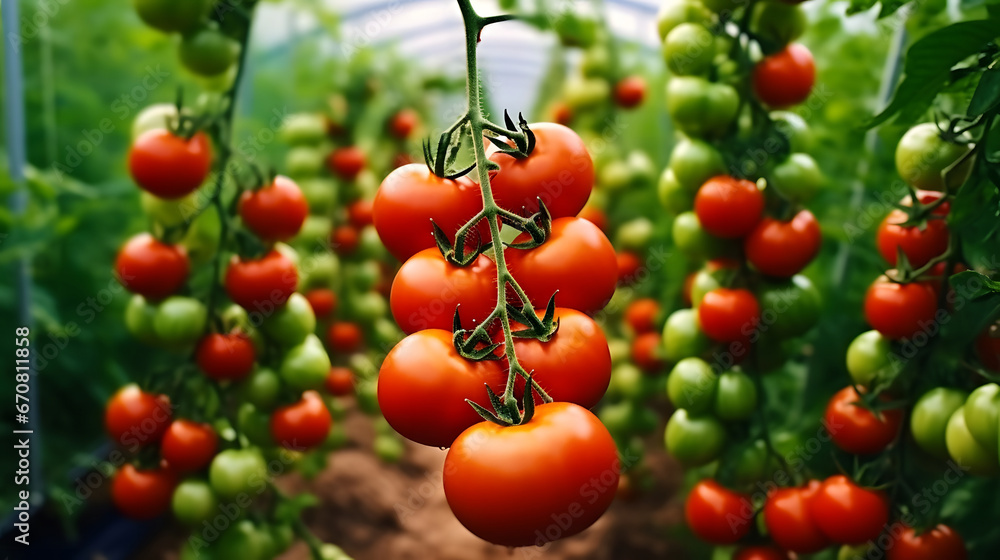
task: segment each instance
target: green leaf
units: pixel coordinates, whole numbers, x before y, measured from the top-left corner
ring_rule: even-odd
[[[950,279],[950,283],[960,297],[971,299],[977,299],[991,294],[1000,293],[1000,282],[995,281],[984,275],[975,271],[967,270],[954,275]]]
[[[846,13],[849,15],[866,11],[873,7],[877,2],[879,0],[850,0]]]
[[[971,117],[979,116],[996,107],[1000,102],[1000,68],[994,67],[986,70],[983,74],[969,104],[967,115]]]
[[[883,0],[878,17],[880,19],[884,18],[893,14],[900,8],[909,2],[909,0]]]
[[[275,518],[284,521],[294,521],[299,518],[303,510],[319,504],[319,499],[314,495],[310,493],[301,493],[279,503],[275,509]]]

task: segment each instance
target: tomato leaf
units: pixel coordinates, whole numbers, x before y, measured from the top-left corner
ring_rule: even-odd
[[[974,271],[969,270],[958,273],[950,278],[950,284],[955,289],[958,296],[974,300],[993,294],[1000,293],[1000,282],[995,281],[984,275]]]
[[[275,518],[282,521],[286,521],[290,522],[298,520],[303,510],[317,505],[320,503],[318,498],[314,495],[310,493],[301,493],[281,501],[275,508]]]
[[[970,117],[975,117],[983,114],[991,110],[1000,105],[1000,68],[994,67],[986,70],[983,74],[973,95],[966,114]]]

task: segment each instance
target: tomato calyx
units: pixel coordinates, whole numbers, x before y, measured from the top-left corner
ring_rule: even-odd
[[[527,122],[521,113],[518,114],[518,123],[516,127],[508,113],[505,109],[504,116],[507,131],[495,130],[494,131],[509,137],[514,143],[513,147],[507,142],[496,136],[485,136],[485,138],[498,148],[500,153],[503,153],[519,159],[524,159],[531,155],[536,144],[536,138],[534,134],[530,129]],[[508,132],[513,133],[509,135]]]
[[[486,388],[494,413],[470,399],[465,400],[484,420],[506,427],[526,424],[533,418],[535,409],[534,394],[534,383],[531,374],[528,374],[522,401],[519,406],[512,393],[507,392],[504,399],[498,396],[487,383]]]
[[[544,316],[540,319],[532,310],[517,307],[507,302],[507,312],[510,319],[528,327],[526,328],[510,332],[514,338],[527,338],[536,339],[542,342],[548,342],[559,330],[559,319],[554,320],[556,291],[550,298],[547,304]]]

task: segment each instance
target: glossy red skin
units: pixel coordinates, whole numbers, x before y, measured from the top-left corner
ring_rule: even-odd
[[[618,285],[632,285],[636,280],[638,274],[642,267],[642,261],[640,257],[634,253],[628,251],[624,251],[616,255],[616,261],[618,274],[617,281]]]
[[[733,560],[789,560],[790,557],[788,553],[776,547],[770,546],[748,546],[739,549],[733,556]]]
[[[609,507],[617,492],[621,468],[614,440],[600,421],[586,409],[572,403],[554,402],[538,406],[531,421],[521,426],[504,427],[488,422],[481,422],[462,433],[447,454],[443,470],[443,486],[448,503],[456,517],[471,532],[491,543],[507,546],[525,546],[540,545],[579,533],[594,523]],[[509,492],[498,492],[497,488],[515,489],[532,500],[515,499]]]
[[[210,333],[199,342],[196,352],[196,361],[200,369],[210,378],[218,381],[243,379],[252,371],[256,358],[256,352],[251,340],[244,333],[230,333],[226,334]]]
[[[744,251],[749,262],[763,274],[774,277],[789,278],[802,270],[813,260],[820,250],[822,239],[820,227],[814,215],[809,210],[800,210],[790,221],[784,222],[768,217],[763,218],[744,240]]]
[[[764,196],[753,182],[728,176],[717,176],[706,181],[699,189],[695,197],[694,208],[703,229],[714,236],[724,238],[738,238],[750,233],[760,220],[764,207]]]
[[[914,528],[907,527],[902,528],[887,550],[886,560],[965,560],[967,556],[967,551],[964,541],[960,535],[951,528],[943,524],[940,524],[916,536]],[[899,529],[898,525],[893,527],[893,535]]]
[[[288,257],[274,249],[258,260],[244,260],[234,255],[225,275],[225,288],[230,299],[248,311],[271,313],[276,306],[283,305],[295,290],[298,283],[298,272],[294,263]]]
[[[327,332],[327,339],[329,344],[332,349],[338,352],[348,354],[356,352],[362,348],[363,344],[363,333],[360,327],[355,323],[339,321],[335,321],[330,326]]]
[[[421,250],[436,247],[433,237],[432,219],[447,235],[453,244],[456,231],[484,208],[480,187],[465,176],[453,181],[435,176],[425,164],[408,164],[393,170],[383,181],[373,201],[373,217],[375,226],[380,238],[390,252],[400,261],[404,261]],[[466,237],[471,247],[475,247],[477,240],[485,243],[490,240],[488,221],[481,220]]]
[[[760,319],[760,308],[756,298],[751,292],[745,289],[718,288],[705,294],[698,308],[698,316],[702,330],[712,339],[721,342],[732,342],[745,340],[758,326]]]
[[[770,536],[776,545],[783,549],[802,554],[806,554],[816,552],[832,544],[822,532],[809,512],[809,502],[815,497],[820,485],[819,481],[813,480],[803,487],[793,488],[780,488],[771,493],[766,500],[763,511],[765,522]]]
[[[578,213],[578,217],[585,219],[595,224],[603,232],[607,233],[609,225],[608,219],[604,211],[594,206],[586,206]]]
[[[801,44],[793,43],[780,52],[762,59],[755,67],[752,75],[754,93],[763,103],[773,108],[785,108],[803,102],[808,98],[815,81],[815,63],[809,50]]]
[[[355,251],[360,243],[360,231],[354,226],[345,224],[335,227],[331,234],[331,245],[335,252],[340,255],[350,255]]]
[[[897,437],[902,420],[902,413],[900,409],[883,410],[879,418],[872,412],[852,403],[858,402],[860,398],[851,385],[836,393],[828,403],[824,416],[824,423],[835,445],[846,452],[858,455],[867,455],[881,452]]]
[[[373,200],[370,200],[362,198],[350,203],[347,208],[349,222],[356,228],[361,229],[368,225],[373,224]]]
[[[948,250],[950,236],[948,227],[943,217],[947,212],[947,203],[932,212],[943,219],[928,219],[923,230],[916,226],[906,227],[899,225],[907,221],[908,217],[905,211],[895,208],[881,223],[878,229],[876,241],[879,252],[888,263],[894,266],[897,264],[897,251],[901,248],[912,266],[917,269]],[[924,193],[933,193],[918,196],[922,203],[932,202],[942,194],[929,191],[920,191]]]
[[[340,177],[347,180],[352,180],[356,178],[365,167],[367,162],[365,153],[360,148],[353,146],[349,146],[335,149],[329,156],[327,162],[328,167],[331,172]]]
[[[496,272],[495,263],[485,255],[479,255],[473,263],[465,267],[457,267],[447,262],[436,247],[423,250],[410,258],[401,266],[393,281],[389,300],[393,317],[402,330],[408,334],[428,328],[451,330],[457,305],[463,325],[469,329],[485,320],[496,306],[497,297]]]
[[[319,288],[306,292],[304,296],[310,304],[316,317],[321,318],[330,316],[335,310],[337,306],[337,297],[336,293],[329,289]]]
[[[129,152],[129,169],[132,177],[141,189],[161,198],[174,199],[182,197],[196,190],[206,179],[210,171],[212,156],[211,143],[208,136],[202,132],[198,132],[187,141],[164,129],[146,131],[136,139]]]
[[[850,545],[859,545],[877,538],[889,521],[889,505],[884,492],[864,488],[857,485],[844,475],[834,475],[823,481],[814,497],[809,503],[809,512],[819,528],[832,542]]]
[[[539,210],[537,198],[541,198],[553,218],[576,216],[584,206],[589,198],[595,179],[594,164],[583,141],[576,132],[562,125],[553,123],[537,123],[529,125],[536,138],[534,150],[528,157],[520,159],[501,153],[491,144],[487,150],[489,158],[500,165],[500,169],[490,182],[496,203],[509,211],[526,216],[533,214]]]
[[[706,479],[697,483],[685,501],[685,519],[692,532],[702,540],[715,545],[724,545],[736,543],[747,534],[753,525],[753,506],[748,496],[725,488],[712,479]]]
[[[598,324],[588,316],[576,310],[565,308],[556,308],[555,317],[559,322],[559,329],[549,341],[543,343],[536,339],[514,338],[514,348],[518,361],[525,370],[533,374],[533,378],[555,401],[572,402],[588,409],[596,405],[604,395],[610,382],[612,363],[606,337]],[[520,400],[524,393],[525,381],[521,376],[515,380],[515,396]],[[511,327],[517,331],[525,327],[516,323]],[[535,398],[536,405],[543,403],[536,393]]]
[[[177,292],[183,285],[189,275],[190,265],[186,250],[183,246],[162,243],[146,232],[131,237],[123,246],[116,257],[115,274],[124,287],[131,292],[140,294],[150,299],[156,300],[164,298]]]
[[[597,226],[582,218],[570,217],[553,220],[551,234],[543,245],[530,250],[508,249],[505,254],[509,270],[537,308],[544,308],[550,298],[557,290],[556,303],[559,307],[566,307],[589,313],[593,313],[603,308],[614,292],[618,277],[618,265],[614,249],[610,242]],[[522,234],[514,240],[521,243],[530,239],[527,234]]]
[[[615,103],[619,106],[625,108],[633,108],[641,104],[645,96],[646,88],[646,82],[641,76],[628,76],[617,83],[615,87],[614,94]]]
[[[333,366],[326,379],[325,384],[327,391],[336,396],[347,396],[355,393],[354,376],[353,372],[349,368],[337,366]]]
[[[499,396],[506,386],[507,375],[496,360],[473,362],[460,357],[452,344],[452,332],[438,329],[427,329],[407,336],[391,350],[382,364],[378,379],[378,400],[381,411],[390,425],[401,435],[415,442],[434,447],[449,447],[459,433],[483,420],[465,400],[469,399],[485,407],[491,407],[484,384],[488,384]]]
[[[413,109],[405,108],[394,114],[389,123],[389,131],[396,139],[405,140],[410,136],[420,121],[419,115]]]
[[[260,238],[270,242],[287,240],[298,234],[309,212],[309,204],[297,184],[287,177],[278,175],[270,185],[255,191],[245,191],[240,197],[239,212],[244,224]]]
[[[111,493],[112,499],[117,508],[127,517],[134,519],[152,519],[166,512],[170,507],[173,491],[177,484],[176,476],[170,471],[163,469],[146,470],[140,471],[130,464],[125,464],[115,475],[112,480]]]
[[[640,298],[630,303],[626,308],[624,315],[624,320],[634,333],[639,334],[650,332],[657,330],[659,322],[661,310],[661,306],[657,300],[652,298]]]
[[[272,414],[270,420],[270,426],[271,434],[275,442],[286,448],[296,450],[315,447],[324,442],[328,435],[332,424],[331,414],[317,392],[313,391],[305,391],[299,401],[276,409]]]
[[[104,420],[106,431],[115,442],[121,444],[129,444],[128,439],[134,439],[139,445],[143,445],[160,441],[171,422],[172,415],[170,401],[164,396],[144,392],[137,385],[131,384],[120,388],[109,400],[106,406]]]
[[[180,419],[171,423],[162,439],[160,448],[161,456],[167,463],[171,469],[182,472],[191,472],[198,471],[208,466],[218,450],[218,437],[211,425]]]
[[[660,333],[654,332],[639,334],[632,342],[630,355],[633,362],[644,372],[654,374],[662,370],[664,366],[664,361],[657,354],[662,345]]]
[[[975,344],[975,348],[977,356],[984,367],[992,371],[1000,372],[1000,337],[991,337],[989,333],[989,329],[985,329],[977,338]]]
[[[937,292],[931,284],[926,282],[912,282],[908,284],[893,283],[883,276],[877,279],[869,288],[865,296],[864,309],[867,322],[886,337],[893,339],[902,339],[909,338],[927,328],[934,322],[937,311]]]

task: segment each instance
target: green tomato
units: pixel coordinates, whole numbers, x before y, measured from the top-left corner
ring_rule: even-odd
[[[755,411],[757,404],[757,389],[752,379],[744,373],[737,371],[727,371],[718,376],[716,387],[714,403],[714,412],[716,416],[725,421],[737,421],[749,419]]]
[[[376,292],[365,292],[367,293],[353,294],[346,298],[345,310],[347,314],[347,319],[353,319],[362,323],[368,323],[372,322],[378,318],[386,316],[388,312],[388,305],[382,295]]]
[[[330,252],[314,253],[303,259],[299,268],[299,291],[304,292],[312,288],[326,288],[335,290],[339,287],[340,271],[340,262],[337,256]]]
[[[198,190],[178,199],[162,199],[146,192],[140,193],[140,202],[143,209],[151,218],[154,222],[165,228],[182,226],[192,220],[201,208],[202,200]],[[206,199],[203,204],[208,204]]]
[[[862,560],[881,556],[884,553],[872,543],[866,543],[859,545],[842,545],[839,549],[837,555],[836,560]]]
[[[335,206],[337,199],[337,186],[335,182],[325,178],[314,177],[300,180],[298,184],[309,205],[310,212],[315,215],[319,215],[324,216],[329,214]]]
[[[987,476],[1000,472],[1000,460],[996,451],[981,445],[973,436],[967,426],[963,409],[958,409],[951,416],[946,427],[945,440],[948,452],[954,461],[974,475]]]
[[[309,146],[297,146],[292,148],[286,153],[285,166],[288,175],[293,179],[317,177],[325,167],[326,151],[320,148]]]
[[[693,197],[704,183],[710,178],[726,173],[725,163],[719,151],[710,144],[702,140],[685,138],[675,144],[670,157],[670,169],[681,188]]]
[[[619,227],[615,236],[615,246],[624,249],[639,251],[644,250],[648,245],[654,233],[654,225],[648,218],[642,217],[638,217],[626,222]]]
[[[572,78],[565,83],[563,94],[564,102],[572,109],[589,109],[607,102],[611,94],[611,86],[606,80],[598,78]]]
[[[402,459],[405,452],[405,446],[402,440],[397,436],[383,434],[375,437],[373,445],[373,449],[377,457],[384,462],[391,463],[395,463]]]
[[[667,379],[667,394],[672,404],[678,408],[686,409],[693,414],[701,414],[711,410],[716,401],[716,394],[718,382],[718,377],[709,364],[698,358],[684,358],[675,364]]]
[[[133,140],[149,130],[164,129],[170,128],[179,116],[176,105],[172,103],[159,103],[145,107],[137,113],[133,121],[131,132]]]
[[[361,380],[356,385],[356,397],[359,408],[366,414],[371,415],[376,415],[380,414],[380,409],[378,404],[377,391],[377,380]]]
[[[631,346],[629,342],[623,339],[619,339],[609,339],[608,344],[611,357],[612,365],[615,366],[626,363],[630,363],[631,355]]]
[[[381,317],[376,319],[372,326],[373,340],[375,347],[386,351],[396,345],[404,336],[402,332],[396,325],[392,319]]]
[[[213,2],[205,0],[133,0],[133,4],[139,17],[149,26],[164,32],[187,32],[198,26],[208,14]]]
[[[273,438],[270,428],[270,415],[257,409],[253,404],[248,403],[244,403],[239,406],[237,417],[238,427],[241,434],[246,437],[251,444],[267,448],[273,447],[276,443]]]
[[[571,47],[589,47],[595,43],[598,33],[597,22],[592,19],[582,16],[568,10],[561,13],[553,23],[553,27],[563,45]],[[513,11],[517,6],[502,9]],[[507,3],[517,4],[511,0],[507,0]]]
[[[268,558],[265,554],[264,543],[255,525],[249,520],[240,520],[222,534],[213,547],[215,556],[222,559],[245,560],[264,560]]]
[[[622,160],[614,160],[603,165],[598,173],[598,179],[597,183],[603,191],[617,191],[625,189],[631,186],[632,182],[632,172],[627,162]]]
[[[670,80],[666,90],[667,109],[676,126],[686,134],[696,137],[710,137],[720,135],[732,125],[737,116],[740,104],[740,98],[736,89],[729,85],[709,82],[702,78],[690,76],[679,76]]]
[[[215,76],[225,72],[236,63],[240,49],[239,44],[225,35],[216,28],[206,27],[198,31],[185,36],[179,46],[179,57],[183,65],[194,74],[201,76]]]
[[[680,214],[673,219],[672,232],[675,246],[692,260],[704,260],[724,254],[727,249],[727,244],[724,240],[714,237],[703,229],[694,211],[688,211]]]
[[[207,319],[207,311],[205,307],[198,299],[182,296],[170,296],[160,303],[153,318],[153,328],[158,339],[167,345],[176,347],[191,344],[197,341],[205,331]]]
[[[639,368],[630,363],[624,363],[614,367],[611,374],[610,384],[608,389],[609,393],[628,399],[635,400],[639,400],[649,394],[650,390],[649,377],[642,372]]]
[[[218,502],[211,487],[206,481],[198,479],[189,479],[181,482],[175,489],[172,498],[172,510],[174,515],[181,523],[191,526],[196,526],[207,520],[211,519],[217,512]]]
[[[823,175],[814,159],[806,153],[792,153],[787,159],[774,167],[768,175],[768,184],[776,189],[779,194],[790,201],[800,203],[808,202],[818,193],[823,183]]]
[[[693,23],[709,25],[713,17],[711,13],[700,0],[667,0],[661,7],[657,16],[657,24],[660,38],[665,39],[670,32],[683,23]]]
[[[764,41],[772,43],[777,47],[783,46],[798,38],[805,31],[807,20],[804,12],[799,6],[779,1],[766,1],[760,2],[755,6],[751,21],[751,29]]]
[[[361,229],[359,237],[359,244],[355,254],[360,258],[371,261],[384,259],[388,254],[383,243],[382,243],[377,231],[373,225],[367,225]]]
[[[307,249],[323,246],[329,240],[333,228],[332,221],[329,217],[324,216],[310,215],[305,220],[298,234],[294,237],[293,241],[296,246]]]
[[[669,32],[664,39],[662,50],[662,54],[668,68],[675,76],[705,75],[712,66],[715,55],[715,38],[705,25],[694,23],[681,23]]]
[[[293,526],[289,523],[279,523],[271,526],[270,531],[276,552],[279,554],[289,548],[295,540],[295,534]]]
[[[282,124],[279,133],[281,140],[289,145],[316,144],[320,143],[327,138],[326,120],[320,113],[297,113],[288,115]]]
[[[730,465],[732,479],[734,484],[738,486],[748,486],[763,479],[769,465],[769,454],[764,440],[757,439],[743,444],[736,453]]]
[[[611,75],[613,62],[609,50],[603,45],[597,45],[585,50],[580,65],[580,69],[583,76],[587,78],[606,78]]]
[[[292,262],[298,270],[301,266],[301,260],[299,252],[291,246],[283,242],[279,242],[274,244],[273,248]]]
[[[154,326],[154,322],[157,312],[157,307],[149,304],[143,296],[135,293],[131,297],[126,307],[125,316],[125,322],[127,330],[134,336],[142,342],[153,345],[159,342]]]
[[[744,0],[702,0],[702,1],[706,7],[716,13],[720,13],[728,12],[730,13],[739,7],[745,5]]]
[[[676,215],[692,209],[694,204],[694,196],[682,188],[673,171],[670,167],[667,167],[660,176],[657,187],[657,192],[660,203],[671,214]]]
[[[296,346],[302,343],[307,337],[315,332],[317,321],[312,307],[306,298],[301,294],[296,292],[291,295],[285,304],[269,316],[265,317],[261,325],[261,330],[271,339],[286,348]]]
[[[209,468],[209,481],[215,494],[223,499],[230,500],[244,493],[252,496],[260,492],[264,489],[267,478],[267,466],[259,450],[248,447],[248,449],[229,449],[219,452],[213,460]]]
[[[723,448],[726,440],[725,429],[719,420],[708,416],[699,417],[691,416],[685,409],[677,409],[667,423],[665,434],[665,444],[668,452],[686,467],[695,467],[707,464],[717,459]]]
[[[632,186],[644,188],[650,185],[656,177],[656,167],[654,162],[646,152],[642,150],[637,149],[630,151],[625,161],[629,167]]]
[[[319,552],[321,560],[351,560],[349,556],[339,547],[335,545],[327,543],[320,546]]]
[[[367,292],[373,289],[376,285],[381,275],[381,270],[378,264],[373,261],[370,260],[357,263],[352,263],[344,266],[344,276],[349,286],[360,292]]]
[[[313,334],[309,334],[302,343],[288,350],[280,362],[279,374],[286,383],[296,390],[318,389],[323,385],[331,367],[330,359],[319,338]]]
[[[998,440],[1000,429],[1000,387],[995,383],[990,383],[979,387],[970,394],[963,408],[967,429],[981,446],[995,454],[998,450]]]
[[[913,407],[910,422],[910,429],[914,439],[920,448],[929,454],[942,459],[948,457],[948,450],[946,444],[946,429],[949,420],[954,413],[962,409],[967,397],[966,392],[955,389],[942,387],[937,387],[923,394]]]
[[[846,366],[854,383],[865,387],[869,387],[890,377],[897,366],[890,340],[874,329],[857,336],[849,345],[846,356]]]
[[[677,362],[683,359],[697,356],[702,354],[710,348],[711,343],[707,336],[702,332],[696,309],[680,309],[673,312],[666,320],[662,334],[664,356],[668,362]]]
[[[790,147],[791,152],[796,153],[804,153],[809,151],[812,141],[808,127],[804,119],[799,115],[795,113],[787,111],[774,111],[770,113],[775,132],[786,139]]]
[[[200,213],[191,223],[181,242],[187,249],[188,255],[192,265],[199,265],[207,263],[213,259],[219,248],[221,232],[221,221],[217,211],[208,210]]]
[[[281,380],[277,373],[273,370],[269,368],[259,368],[253,372],[242,384],[242,398],[247,402],[262,410],[269,410],[273,408],[277,401],[281,388]]]
[[[723,286],[721,284],[712,272],[706,268],[703,268],[696,272],[691,284],[691,290],[690,292],[692,307],[696,309],[707,293]]]
[[[822,302],[819,292],[806,276],[798,274],[787,280],[778,282],[768,282],[757,295],[761,310],[761,320],[768,333],[782,339],[801,335],[810,330],[818,321]]]
[[[970,150],[969,144],[956,144],[942,139],[935,123],[923,123],[913,127],[906,132],[897,145],[895,156],[897,171],[905,181],[917,188],[940,191],[945,189],[945,181],[941,174],[944,170],[955,163]],[[963,184],[971,172],[973,160],[969,158],[949,176],[948,188],[955,189]]]

